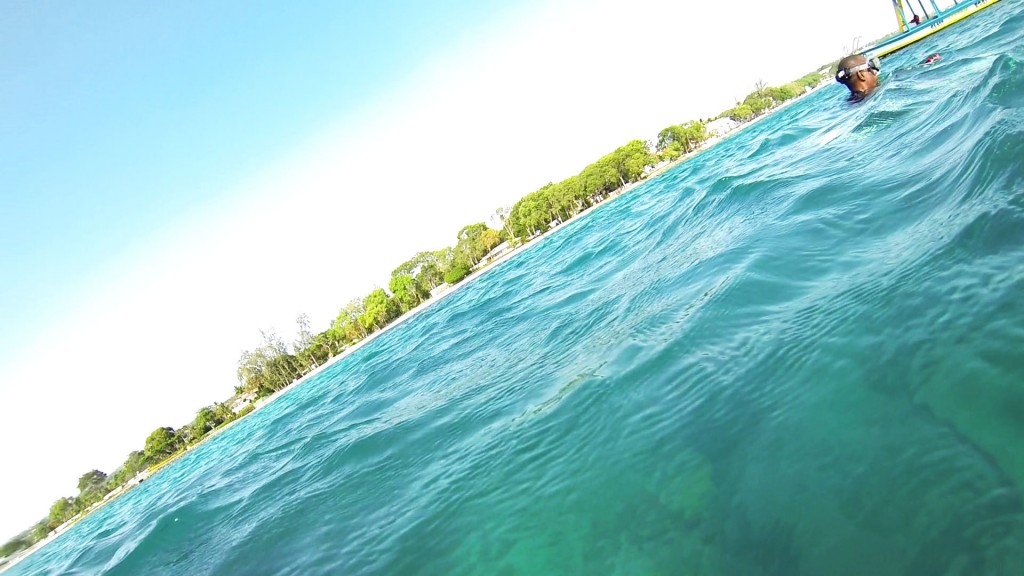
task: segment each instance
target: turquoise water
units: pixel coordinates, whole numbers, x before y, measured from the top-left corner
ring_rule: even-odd
[[[841,86],[830,86],[581,219],[294,390],[91,517],[12,570],[11,574],[729,574],[884,575],[1021,574],[1024,563],[1024,56],[1024,2],[1007,0],[931,40],[885,61],[884,86],[858,106],[846,103]],[[941,63],[923,68],[914,63],[937,50]]]

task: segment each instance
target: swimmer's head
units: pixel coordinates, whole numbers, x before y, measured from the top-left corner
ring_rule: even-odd
[[[854,97],[864,97],[871,93],[877,86],[877,78],[880,67],[877,58],[868,58],[864,55],[856,54],[842,59],[838,64],[838,69],[835,77],[837,81],[846,86]]]

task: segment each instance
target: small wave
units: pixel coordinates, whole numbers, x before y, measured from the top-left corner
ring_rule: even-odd
[[[370,574],[618,573],[1016,575],[1024,561],[1024,458],[1017,447],[1024,431],[1024,267],[1024,75],[1022,41],[1024,2],[1007,0],[890,59],[874,97],[852,105],[839,85],[823,89],[579,219],[206,443],[128,494],[87,518],[10,573],[167,574],[271,573]],[[941,64],[920,67],[921,52],[940,50]]]

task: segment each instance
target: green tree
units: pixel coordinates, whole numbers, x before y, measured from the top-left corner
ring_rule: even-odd
[[[126,459],[122,466],[113,472],[108,479],[108,488],[112,489],[122,485],[133,477],[146,467],[147,463],[146,456],[143,451],[133,451]]]
[[[509,216],[511,227],[516,236],[524,240],[547,231],[553,219],[550,206],[546,199],[546,190],[542,189],[525,196],[514,205]]]
[[[781,87],[771,87],[765,90],[766,95],[772,99],[776,104],[780,104],[797,96],[803,91],[792,82]]]
[[[754,92],[747,96],[742,105],[748,106],[754,116],[758,116],[762,114],[772,107],[774,103],[770,97],[763,96],[756,92]]]
[[[153,431],[146,439],[144,451],[147,458],[152,462],[156,463],[177,452],[180,447],[180,439],[173,428],[169,427],[161,427]]]
[[[464,265],[460,264],[453,267],[446,273],[445,278],[446,283],[453,285],[461,281],[469,274],[469,269]]]
[[[268,371],[268,367],[270,358],[262,348],[257,348],[256,350],[243,352],[239,360],[239,366],[236,373],[243,391],[253,393],[260,397],[271,394],[275,388],[275,379]]]
[[[398,303],[402,313],[406,312],[417,306],[429,296],[429,292],[422,286],[409,274],[401,274],[393,276],[389,284],[389,289],[392,293],[394,298]]]
[[[483,223],[475,223],[462,228],[457,235],[458,241],[453,251],[453,263],[462,264],[469,269],[477,265],[484,256],[500,243],[500,234],[496,231],[489,228]],[[552,200],[549,193],[548,202]]]
[[[211,407],[207,406],[202,408],[198,411],[194,420],[190,425],[192,432],[193,439],[196,441],[201,440],[206,434],[214,429],[222,423],[222,420],[218,418],[216,414]]]
[[[86,508],[92,504],[100,501],[110,490],[107,484],[108,478],[104,472],[97,470],[91,470],[80,477],[78,484],[79,493],[77,497],[77,502],[82,508]]]
[[[659,133],[657,145],[657,149],[663,158],[672,159],[684,153],[688,153],[696,149],[708,136],[704,123],[697,121],[691,121],[681,125],[668,126]]]
[[[345,338],[343,332],[334,326],[313,336],[309,346],[300,351],[297,355],[301,363],[305,365],[319,366],[326,362],[332,357],[341,352],[345,347]]]
[[[690,121],[683,126],[684,130],[684,136],[686,140],[687,151],[692,151],[697,148],[700,144],[707,140],[709,136],[704,123],[699,121]]]
[[[443,258],[445,250],[432,252],[430,260],[426,261],[419,270],[415,277],[419,285],[428,292],[441,285],[443,281],[445,262]]]
[[[656,145],[656,149],[659,153],[674,146],[680,147],[685,140],[683,128],[681,125],[671,125],[661,130],[658,135],[658,139]]]
[[[515,235],[511,227],[509,220],[509,216],[511,213],[512,207],[500,207],[495,210],[495,217],[501,224],[503,236],[509,240],[515,237]]]
[[[812,72],[795,81],[794,84],[800,85],[801,89],[810,87],[811,88],[818,85],[827,76],[820,72]],[[833,71],[828,75],[834,75],[835,71]]]
[[[205,435],[222,425],[234,419],[235,415],[227,405],[219,401],[213,405],[204,407],[199,410],[194,419],[187,428],[190,430],[191,442],[199,442]]]
[[[445,264],[445,250],[420,252],[394,270],[392,276],[405,274],[413,277],[423,290],[428,292],[443,283]]]
[[[218,426],[235,419],[235,414],[227,404],[223,402],[217,402],[211,407],[217,427]]]
[[[32,543],[37,542],[47,537],[50,530],[46,520],[43,520],[34,525],[30,530],[30,538]]]
[[[239,361],[239,366],[236,373],[242,391],[254,393],[260,398],[283,388],[301,376],[308,367],[303,365],[299,358],[289,352],[289,347],[272,331],[261,331],[264,341],[262,345],[253,351],[244,351]]]
[[[292,348],[297,351],[308,347],[312,342],[314,336],[310,328],[310,321],[308,315],[302,313],[297,318],[296,322],[298,327],[296,340],[293,344]]]
[[[754,113],[749,105],[741,104],[728,111],[728,115],[733,121],[741,122],[749,120],[754,117]]]
[[[484,255],[487,255],[502,243],[502,237],[500,231],[488,228],[482,232],[479,238],[480,245],[482,246]]]
[[[384,327],[398,316],[401,312],[399,304],[387,295],[383,289],[379,288],[370,293],[363,301],[364,313],[359,317],[359,321],[367,331],[371,331],[378,330]]]
[[[32,529],[16,536],[0,547],[0,560],[30,547],[31,545],[45,536],[48,529],[44,532],[42,537],[35,537],[35,527]],[[0,567],[4,562],[0,561]]]
[[[684,149],[680,144],[673,142],[666,145],[658,151],[659,156],[662,160],[671,161],[676,160],[684,154]]]
[[[619,175],[614,166],[610,164],[599,161],[587,166],[580,174],[584,189],[589,198],[593,201],[599,201],[607,194],[619,187],[620,183]]]
[[[646,142],[638,139],[633,140],[601,159],[598,163],[609,166],[614,170],[621,186],[639,180],[643,175],[647,167],[654,165],[658,159],[650,153]]]
[[[99,486],[104,486],[107,480],[107,474],[101,471],[94,469],[82,475],[79,480],[77,486],[80,493],[86,492]]]
[[[317,342],[328,350],[329,356],[333,357],[341,353],[347,346],[347,342],[345,334],[340,330],[333,326],[322,332]]]
[[[363,299],[359,298],[354,298],[341,310],[334,323],[334,329],[343,335],[346,341],[354,343],[365,337],[368,333],[366,328],[360,323],[359,319],[365,311]]]
[[[580,176],[573,176],[557,184],[553,194],[555,197],[554,202],[558,210],[564,214],[566,219],[573,217],[583,210],[591,205],[591,203],[585,189],[584,184]]]
[[[75,513],[74,508],[74,499],[70,498],[58,498],[50,508],[48,526],[51,530],[59,526],[73,517]]]

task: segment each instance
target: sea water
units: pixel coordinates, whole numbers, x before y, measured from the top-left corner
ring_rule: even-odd
[[[831,85],[583,217],[300,386],[85,520],[10,572],[14,574],[435,574],[1020,575],[1024,569],[1024,2],[1007,0],[885,61],[881,89],[864,103],[848,104],[842,86]],[[937,51],[942,61],[923,67],[918,61]]]

